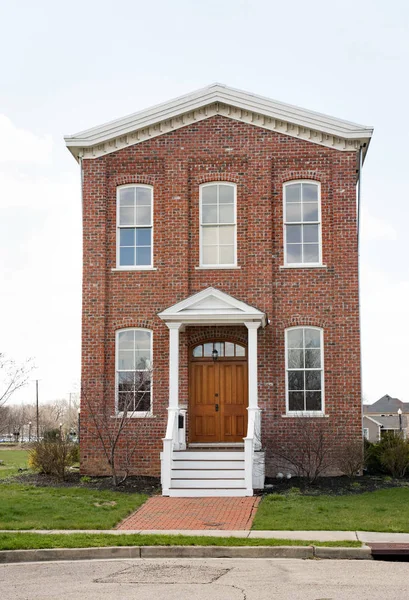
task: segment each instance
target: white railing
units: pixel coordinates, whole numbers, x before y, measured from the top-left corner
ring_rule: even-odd
[[[161,468],[161,475],[162,491],[163,495],[167,495],[171,485],[171,472],[173,452],[175,450],[182,450],[186,448],[186,409],[174,408],[168,408],[168,418],[165,438],[163,438],[163,448]],[[181,423],[179,420],[181,417]]]
[[[261,409],[250,407],[248,409],[248,423],[247,436],[244,440],[245,464],[245,480],[246,492],[249,496],[253,494],[253,482],[254,460],[254,452],[261,449]]]

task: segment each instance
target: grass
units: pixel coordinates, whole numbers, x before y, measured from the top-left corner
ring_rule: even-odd
[[[84,488],[65,488],[37,487],[14,483],[0,484],[0,529],[110,529],[146,501],[147,497],[142,494],[126,494],[118,492],[91,490]]]
[[[332,547],[361,547],[362,543],[355,541],[327,542],[279,539],[262,539],[234,538],[189,536],[153,535],[134,534],[126,535],[100,534],[70,534],[0,533],[0,550],[33,549],[58,548],[73,548],[119,546],[311,546],[309,545]]]
[[[0,461],[3,461],[4,465],[0,463],[0,479],[15,475],[18,471],[18,468],[27,468],[28,452],[22,449],[8,448],[7,447],[3,448],[0,447]]]
[[[253,525],[253,530],[319,530],[397,532],[409,532],[409,487],[403,487],[347,496],[304,496],[300,494],[289,493],[285,495],[272,494],[265,496],[259,506]]]

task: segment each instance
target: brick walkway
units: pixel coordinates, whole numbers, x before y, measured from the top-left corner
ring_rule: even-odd
[[[144,505],[120,524],[117,529],[124,530],[250,530],[260,498],[256,497],[246,497],[242,498],[230,497],[188,498],[172,498],[159,496],[150,498]]]

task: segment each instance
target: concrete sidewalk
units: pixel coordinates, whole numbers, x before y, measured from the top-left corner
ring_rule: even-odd
[[[300,540],[324,541],[359,541],[363,543],[395,543],[400,544],[409,543],[409,533],[361,532],[363,531],[277,531],[233,530],[0,530],[0,533],[27,533],[50,534],[95,534],[128,535],[136,534],[147,535],[182,535],[189,536],[253,538]]]

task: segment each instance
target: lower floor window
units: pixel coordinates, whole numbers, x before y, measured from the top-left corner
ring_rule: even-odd
[[[287,402],[288,412],[321,412],[323,408],[323,355],[322,330],[317,328],[303,327],[297,327],[286,330],[286,366],[287,388]]]
[[[152,343],[152,331],[141,329],[126,329],[117,332],[116,355],[116,385],[117,407],[118,412],[136,413],[141,412],[151,412],[151,377]]]

